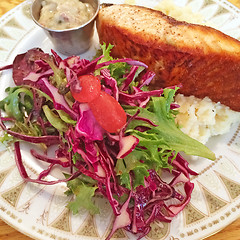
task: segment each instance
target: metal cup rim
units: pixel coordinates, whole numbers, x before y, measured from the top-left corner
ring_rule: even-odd
[[[58,29],[52,29],[45,27],[41,24],[38,21],[33,15],[33,6],[36,1],[40,1],[38,0],[34,0],[31,5],[30,11],[31,15],[31,16],[33,20],[37,25],[45,30],[52,32],[65,32],[78,30],[85,27],[87,25],[93,21],[94,21],[98,14],[100,7],[100,1],[98,0],[96,0],[97,4],[97,8],[95,12],[95,13],[92,18],[87,21],[87,22],[83,24],[73,28],[63,29],[62,30]],[[44,0],[39,0],[42,1]]]

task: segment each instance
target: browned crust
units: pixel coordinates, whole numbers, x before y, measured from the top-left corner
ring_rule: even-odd
[[[129,39],[134,39],[134,42],[144,45],[146,45],[151,48],[155,48],[167,51],[172,50],[183,52],[193,53],[197,52],[203,54],[209,51],[218,53],[222,52],[226,52],[226,49],[221,49],[215,46],[220,43],[231,45],[231,54],[237,56],[239,59],[240,53],[240,45],[239,41],[211,27],[188,23],[183,21],[178,21],[171,17],[166,15],[160,11],[139,6],[134,6],[123,4],[121,5],[115,5],[103,7],[100,11],[97,20],[98,29],[102,29],[101,24],[104,24],[104,27],[114,27],[119,30],[122,34],[127,35]],[[136,20],[134,16],[143,14],[149,20],[153,19],[154,20],[159,19],[159,21],[155,21],[156,25],[154,28],[164,28],[164,35],[172,37],[171,41],[168,41],[156,31],[157,34],[149,34],[145,31],[149,26],[150,30],[152,27],[140,22]],[[125,24],[117,23],[116,22],[118,15],[124,15],[124,20],[128,10],[129,15],[125,22],[130,22],[129,27],[124,27]],[[195,42],[196,38],[200,36],[208,38],[211,36],[214,40],[208,43],[199,41]],[[113,14],[108,15],[108,10],[116,6],[120,6],[115,11],[121,10],[119,13],[115,12],[116,16]],[[185,36],[187,32],[193,35],[188,38]],[[144,25],[143,29],[133,29],[139,27]],[[166,26],[162,26],[162,23],[169,24]],[[189,40],[191,44],[187,45],[184,43],[189,43]],[[106,21],[104,23],[100,20]],[[111,11],[114,13],[114,9]]]
[[[164,87],[181,83],[183,86],[180,92],[186,95],[194,95],[200,98],[207,96],[216,102],[220,102],[239,112],[240,110],[240,42],[212,28],[199,25],[195,25],[179,21],[167,16],[161,12],[141,7],[131,6],[127,6],[134,9],[135,14],[151,14],[153,18],[161,18],[170,25],[165,32],[168,31],[168,39],[161,39],[158,35],[146,34],[145,30],[137,31],[134,24],[134,29],[116,24],[116,18],[119,13],[108,15],[108,7],[101,10],[97,20],[97,26],[100,42],[110,43],[114,45],[112,52],[113,56],[118,57],[130,57],[145,62],[151,70],[155,71],[157,75],[153,84],[154,87]],[[201,41],[191,44],[195,40],[190,37],[195,35],[201,36]],[[134,23],[134,17],[130,15],[127,21]],[[187,40],[181,38],[186,30]],[[122,5],[123,10],[122,14],[126,13],[125,5]],[[177,31],[173,30],[177,25]],[[211,41],[207,40],[203,41],[209,37]],[[214,43],[220,43],[215,47]]]

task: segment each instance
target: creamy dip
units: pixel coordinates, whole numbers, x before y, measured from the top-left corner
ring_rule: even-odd
[[[72,28],[77,27],[85,23],[92,18],[95,12],[93,7],[89,4],[88,3],[84,3],[78,0],[45,0],[43,1],[42,2],[42,6],[40,14],[39,23],[45,27],[49,28],[50,29],[60,30]]]

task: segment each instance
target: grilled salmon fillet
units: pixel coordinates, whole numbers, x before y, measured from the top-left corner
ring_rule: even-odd
[[[97,18],[97,27],[100,43],[113,44],[114,46],[111,53],[113,57],[128,57],[142,61],[148,65],[150,70],[155,72],[156,76],[152,84],[153,88],[165,87],[175,85],[181,83],[183,87],[178,91],[187,96],[192,95],[201,98],[208,96],[213,102],[220,102],[228,106],[233,110],[240,111],[240,42],[237,40],[215,29],[205,26],[197,25],[175,20],[159,11],[143,7],[123,4],[117,5],[102,6]]]

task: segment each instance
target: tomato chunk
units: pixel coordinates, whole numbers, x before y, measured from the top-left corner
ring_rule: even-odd
[[[127,117],[125,112],[124,110],[118,102],[110,95],[103,91],[101,91],[99,96],[95,99],[93,101],[89,102],[89,105],[91,109],[93,114],[98,122],[102,128],[111,133],[115,133],[119,131],[124,125],[126,122]]]
[[[92,75],[81,75],[83,76],[79,76],[78,78],[80,85],[81,89],[79,91],[75,89],[74,88],[74,87],[71,88],[71,92],[73,97],[76,101],[83,102],[87,103],[93,100],[97,97],[99,96],[101,89],[101,85],[100,81],[96,76]]]

